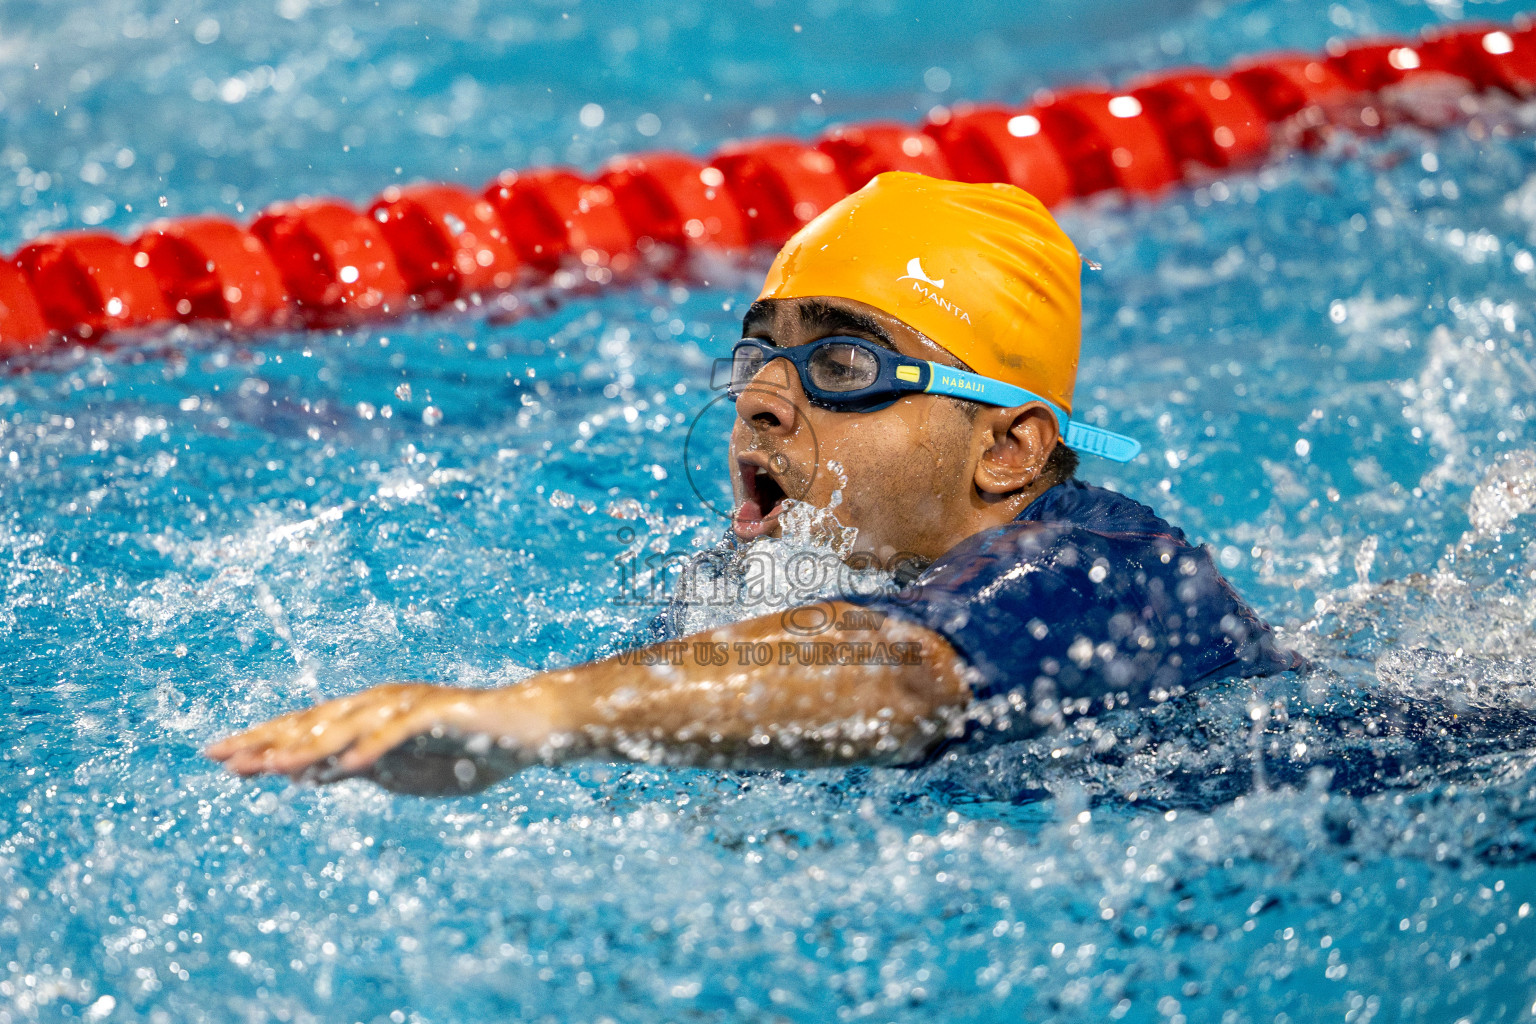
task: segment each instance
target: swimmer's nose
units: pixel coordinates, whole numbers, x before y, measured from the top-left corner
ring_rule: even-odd
[[[798,404],[804,400],[794,368],[787,360],[780,358],[769,363],[745,386],[736,399],[737,418],[755,430],[775,434],[790,434],[796,428]]]

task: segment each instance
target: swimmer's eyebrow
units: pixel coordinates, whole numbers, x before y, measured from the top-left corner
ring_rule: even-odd
[[[769,337],[772,318],[772,307],[765,301],[755,301],[749,308],[744,317],[742,328],[742,338],[754,336]]]
[[[823,336],[844,333],[863,334],[883,347],[896,351],[896,347],[888,333],[874,318],[862,313],[835,307],[825,303],[811,301],[800,304],[799,308],[802,324]]]
[[[843,309],[825,303],[812,301],[801,303],[797,308],[803,326],[822,337],[843,333],[857,334],[893,351],[899,351],[887,332],[874,318],[860,312]],[[772,307],[762,301],[753,303],[744,317],[742,332],[743,337],[756,336],[771,339]]]

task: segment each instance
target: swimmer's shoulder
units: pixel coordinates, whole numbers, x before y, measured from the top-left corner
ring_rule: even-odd
[[[1022,511],[1013,523],[1038,523],[1083,530],[1108,536],[1121,535],[1152,539],[1161,538],[1178,545],[1188,545],[1185,534],[1160,516],[1150,507],[1116,491],[1074,479],[1055,484]]]
[[[1075,578],[1088,572],[1096,558],[1107,557],[1115,564],[1154,558],[1161,551],[1189,547],[1183,532],[1158,516],[1151,508],[1113,490],[1073,479],[1054,485],[1031,502],[1014,520],[969,536],[932,563],[917,577],[917,583],[957,589],[981,584],[1020,565],[1031,565],[1031,571]],[[1030,590],[1044,581],[1034,578],[1026,581],[1014,574]]]

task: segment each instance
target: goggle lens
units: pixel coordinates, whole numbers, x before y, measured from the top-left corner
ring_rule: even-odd
[[[731,374],[729,393],[734,396],[740,394],[746,386],[761,370],[765,363],[764,353],[755,347],[743,346],[734,351],[731,366]]]
[[[862,347],[845,343],[825,343],[818,346],[812,354],[808,364],[809,375],[814,386],[823,390],[838,393],[857,391],[874,385],[879,380],[880,366],[878,356]]]
[[[877,388],[882,378],[882,360],[879,354],[860,344],[827,339],[796,348],[781,349],[752,342],[743,342],[734,349],[730,360],[717,360],[712,375],[712,386],[717,387],[728,369],[728,393],[733,398],[739,397],[770,361],[785,357],[793,364],[812,401],[829,408],[846,408],[844,400],[832,401],[831,395],[848,395],[847,403],[857,403],[864,392]]]

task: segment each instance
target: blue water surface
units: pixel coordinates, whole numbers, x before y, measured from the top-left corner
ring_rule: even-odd
[[[1147,446],[1128,467],[1085,461],[1084,475],[1147,502],[1209,546],[1233,581],[1315,665],[1304,675],[1226,684],[1151,709],[1075,715],[1046,737],[910,769],[726,772],[594,764],[532,769],[477,795],[425,801],[354,782],[318,789],[230,778],[197,754],[215,736],[313,701],[400,677],[494,686],[613,649],[653,612],[647,567],[719,537],[727,407],[708,386],[763,268],[761,255],[700,285],[663,282],[553,297],[540,316],[459,315],[253,340],[177,328],[9,368],[0,387],[0,1023],[15,1021],[1221,1021],[1516,1021],[1536,1014],[1536,529],[1536,337],[1536,115],[1514,108],[1449,132],[1399,128],[1141,202],[1103,199],[1064,210],[1062,223],[1103,270],[1089,275],[1078,409]],[[1364,34],[1517,13],[1516,3],[1270,0],[1247,3],[592,3],[6,0],[0,3],[0,241],[8,250],[42,231],[100,225],[127,232],[154,216],[219,210],[237,215],[303,192],[363,200],[391,182],[428,178],[479,184],[504,167],[559,160],[592,169],[614,152],[664,147],[706,152],[725,139],[887,116],[910,121],[955,98],[1018,100],[1038,88]]]

